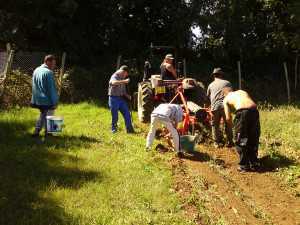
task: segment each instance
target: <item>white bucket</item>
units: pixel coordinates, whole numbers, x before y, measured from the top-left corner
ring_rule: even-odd
[[[46,117],[47,121],[47,132],[50,133],[55,134],[60,133],[62,132],[63,124],[63,117],[57,116],[48,116]]]

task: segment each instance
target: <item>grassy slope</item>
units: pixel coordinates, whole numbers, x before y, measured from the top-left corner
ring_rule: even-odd
[[[167,159],[153,153],[145,153],[144,148],[144,139],[137,135],[126,135],[123,130],[117,135],[112,136],[109,130],[110,115],[106,109],[87,104],[60,107],[57,114],[65,116],[66,127],[62,136],[48,140],[44,143],[31,139],[28,133],[32,130],[34,121],[37,116],[36,110],[26,109],[0,114],[0,224],[35,224],[125,224],[188,224],[183,215],[176,194],[171,192],[172,176],[165,163]]]
[[[66,127],[62,136],[41,142],[31,139],[28,133],[32,130],[37,111],[30,109],[0,113],[0,224],[35,224],[82,224],[188,224],[192,222],[185,220],[178,198],[171,188],[172,182],[172,176],[166,162],[172,154],[166,155],[144,152],[144,135],[126,135],[122,124],[120,134],[112,136],[109,130],[110,113],[105,109],[89,104],[72,105],[61,106],[56,114],[65,116]],[[299,160],[299,139],[300,135],[299,118],[299,109],[292,108],[280,108],[271,112],[265,111],[261,112],[262,134],[261,144],[262,155],[267,155],[264,162],[275,164],[280,170],[282,175],[294,185],[299,175],[299,168],[291,158]]]
[[[264,162],[276,170],[279,170],[282,177],[289,185],[295,187],[300,195],[300,165],[299,167],[300,159],[300,110],[298,107],[290,106],[282,106],[270,111],[261,111],[261,123],[262,127],[261,144],[262,155],[264,155]]]

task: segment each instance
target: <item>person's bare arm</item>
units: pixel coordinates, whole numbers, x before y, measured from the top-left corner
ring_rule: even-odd
[[[207,92],[207,96],[209,100],[208,105],[205,107],[209,107],[211,105],[210,98],[211,93],[210,86],[208,86]]]
[[[229,101],[229,96],[225,97],[225,98],[223,102],[224,110],[226,118],[226,122],[229,123],[227,124],[231,126],[232,124],[232,118],[231,114],[228,99]]]
[[[175,69],[171,64],[167,64],[166,69],[171,72],[175,79],[177,79],[177,74]]]
[[[126,80],[117,80],[111,81],[111,85],[116,86],[122,84],[128,84],[129,83],[129,79],[124,79]]]
[[[131,101],[132,98],[131,95],[130,95],[126,93],[124,96],[124,97],[130,101]]]

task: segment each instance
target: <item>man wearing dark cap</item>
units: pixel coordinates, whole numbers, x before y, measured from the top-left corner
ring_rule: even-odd
[[[226,80],[223,79],[224,75],[224,73],[221,68],[215,68],[213,71],[212,75],[214,79],[214,80],[208,87],[207,91],[207,95],[210,99],[211,106],[211,110],[213,115],[211,123],[212,127],[212,133],[215,147],[219,148],[222,144],[222,135],[220,129],[220,123],[222,118],[225,124],[225,129],[227,141],[227,147],[232,147],[233,145],[233,139],[232,128],[229,123],[227,125],[225,115],[223,103],[224,97],[223,89],[226,88],[232,88],[232,86],[230,82]]]
[[[175,69],[173,65],[174,58],[172,54],[167,54],[160,67],[161,71],[161,79],[164,80],[176,80],[177,78],[177,74]]]
[[[117,133],[118,113],[120,111],[124,118],[126,127],[127,133],[134,133],[134,130],[132,124],[132,120],[127,103],[126,99],[131,100],[131,96],[129,95],[128,94],[126,90],[126,86],[129,82],[128,74],[129,70],[129,68],[125,65],[120,67],[111,77],[109,83],[108,93],[109,97],[109,106],[111,111],[112,117],[112,126],[111,124],[112,133]]]
[[[54,76],[54,70],[56,66],[56,58],[52,55],[47,55],[44,59],[44,64],[43,64],[34,70],[32,80],[32,93],[31,106],[40,110],[40,115],[38,121],[37,119],[35,130],[32,136],[34,137],[38,137],[41,130],[45,127],[45,136],[48,135],[46,125],[46,117],[52,114],[54,109],[57,107],[58,101],[58,96],[55,83]]]

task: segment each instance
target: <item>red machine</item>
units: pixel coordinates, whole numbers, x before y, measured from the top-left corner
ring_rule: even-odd
[[[180,99],[183,105],[184,111],[184,116],[182,124],[183,125],[178,128],[177,129],[180,135],[185,135],[190,134],[194,135],[195,131],[195,129],[199,123],[200,122],[204,124],[209,124],[211,120],[212,115],[210,109],[211,108],[203,108],[198,106],[198,109],[200,109],[206,112],[206,115],[203,121],[200,121],[199,120],[196,115],[190,115],[192,114],[188,106],[186,98],[184,96],[184,92],[183,83],[181,82],[177,89],[176,94],[170,103],[173,103],[176,99]]]

